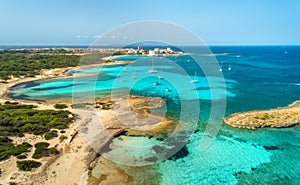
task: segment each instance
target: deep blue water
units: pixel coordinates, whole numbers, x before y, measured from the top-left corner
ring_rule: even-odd
[[[188,155],[176,160],[166,160],[159,163],[159,170],[162,184],[290,184],[299,184],[300,156],[300,127],[276,129],[268,128],[253,131],[241,129],[236,129],[223,125],[217,137],[209,148],[201,153],[198,148],[210,111],[211,90],[215,89],[217,93],[222,92],[218,84],[221,79],[213,78],[213,86],[208,85],[206,77],[189,56],[170,57],[165,58],[172,60],[189,74],[191,78],[199,81],[193,90],[189,81],[185,83],[176,82],[170,83],[162,79],[158,81],[157,76],[162,75],[166,79],[185,79],[174,68],[173,64],[166,62],[155,62],[153,66],[148,60],[147,65],[135,66],[113,66],[100,69],[94,68],[69,72],[74,73],[92,74],[104,71],[105,75],[95,79],[96,87],[96,94],[110,93],[113,86],[119,90],[130,87],[132,93],[150,96],[159,96],[169,99],[168,103],[169,115],[176,116],[179,110],[177,105],[178,97],[191,102],[195,101],[195,97],[199,97],[201,108],[201,119],[205,122],[199,126],[199,131],[191,136],[187,145]],[[227,98],[226,115],[231,113],[252,110],[269,109],[287,105],[300,98],[300,46],[221,46],[211,48],[217,59],[224,76],[227,89],[226,94]],[[84,78],[76,79],[74,84],[73,78],[67,79],[58,79],[41,81],[19,85],[13,88],[10,95],[15,97],[44,100],[72,98],[72,90],[84,91],[90,88],[89,79]],[[158,71],[150,76],[147,71],[153,68]],[[143,79],[132,84],[133,77]],[[159,86],[152,85],[157,81],[161,82]],[[222,97],[221,95],[213,98],[217,99]],[[172,89],[166,93],[166,88]],[[122,141],[127,141],[125,136]],[[120,141],[116,140],[116,144]]]

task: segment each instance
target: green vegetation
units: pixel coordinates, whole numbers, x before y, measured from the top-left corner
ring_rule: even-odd
[[[22,154],[20,155],[19,156],[18,154],[17,159],[26,159],[28,157],[26,155]]]
[[[68,138],[67,136],[61,135],[59,138],[60,142],[61,142]]]
[[[43,69],[60,68],[64,67],[77,66],[80,60],[80,57],[75,55],[64,55],[56,54],[46,55],[36,54],[12,53],[8,53],[0,54],[0,79],[6,80],[10,79],[11,74],[15,77],[25,76],[26,77],[32,77],[39,74],[39,70]]]
[[[0,161],[9,158],[11,155],[16,156],[22,155],[23,153],[28,152],[29,148],[33,147],[28,143],[24,142],[23,143],[18,145],[14,145],[12,142],[12,140],[7,137],[0,137]]]
[[[49,147],[49,143],[45,142],[41,142],[36,144],[35,145],[35,152],[32,157],[32,158],[37,159],[39,159],[43,157],[48,157],[52,156],[60,154],[59,153],[59,151],[57,149],[53,148],[47,148]]]
[[[125,51],[117,51],[113,53],[112,56],[123,55],[127,54],[126,53]]]
[[[23,161],[17,161],[17,167],[22,171],[31,171],[33,168],[37,168],[41,166],[41,163],[36,161],[30,160],[25,160]]]
[[[59,50],[60,49],[51,49],[47,50],[41,50],[37,52],[32,50],[0,50],[0,79],[7,80],[11,78],[11,76],[18,77],[24,76],[25,77],[33,77],[39,74],[41,69],[47,69],[68,67],[72,67],[80,65],[94,64],[103,62],[102,58],[111,54],[111,53],[107,52],[99,53],[95,53],[82,56],[74,55],[75,53],[63,49]],[[80,52],[84,54],[84,51]]]
[[[74,118],[69,116],[71,114],[69,111],[41,110],[35,110],[33,105],[28,105],[12,104],[8,104],[0,105],[0,136],[21,136],[25,133],[29,133],[37,135],[41,135],[48,132],[52,129],[63,129],[67,128],[69,123],[73,122]]]
[[[104,110],[108,110],[112,109],[112,102],[97,102],[95,108],[103,109]]]
[[[87,107],[88,105],[92,105],[91,104],[83,103],[77,103],[79,104],[74,104],[70,106],[74,109],[83,109]]]
[[[58,134],[56,130],[53,130],[49,132],[44,135],[44,138],[47,140],[54,139],[52,138],[58,137]]]
[[[55,103],[54,108],[59,109],[63,109],[68,108],[68,105],[64,104],[56,104]]]
[[[269,119],[270,118],[268,113],[264,113],[261,118],[263,120]]]

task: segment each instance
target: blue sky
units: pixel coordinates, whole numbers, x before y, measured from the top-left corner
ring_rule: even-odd
[[[95,35],[100,35],[111,29],[121,25],[135,21],[150,20],[158,20],[167,21],[181,25],[195,33],[209,45],[234,45],[273,44],[300,44],[300,0],[225,0],[157,0],[133,0],[129,1],[123,0],[26,0],[0,0],[0,14],[1,18],[0,35],[0,45],[7,44],[60,44],[71,45],[69,44],[87,45],[91,44],[95,39]]]

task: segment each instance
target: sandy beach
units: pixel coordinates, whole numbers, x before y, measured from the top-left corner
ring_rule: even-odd
[[[90,146],[92,141],[98,142],[96,150],[101,149],[110,139],[124,131],[130,129],[133,135],[144,135],[151,133],[154,135],[162,130],[162,128],[166,128],[171,124],[170,132],[178,125],[172,120],[155,115],[149,114],[149,109],[164,105],[163,100],[159,98],[155,99],[158,104],[151,107],[147,104],[154,99],[148,97],[132,96],[130,99],[130,106],[134,107],[133,111],[139,118],[143,117],[147,118],[151,117],[154,122],[150,125],[146,123],[139,125],[125,125],[116,118],[116,113],[112,110],[106,110],[96,109],[96,118],[102,120],[103,125],[93,124],[93,120],[87,116],[86,110],[76,110],[71,108],[71,102],[60,102],[68,105],[67,110],[78,115],[78,119],[70,125],[64,134],[59,133],[59,136],[63,135],[66,139],[61,141],[58,137],[48,141],[51,147],[55,147],[60,151],[59,155],[48,158],[43,158],[36,161],[42,162],[42,166],[29,172],[20,171],[16,166],[16,158],[12,156],[8,159],[0,162],[0,167],[2,170],[0,177],[0,182],[4,184],[11,182],[15,182],[19,184],[46,184],[44,185],[60,184],[64,185],[71,184],[78,184],[83,185],[88,183],[90,165],[96,158],[97,154],[94,148]],[[7,95],[9,89],[15,85],[26,82],[45,79],[49,79],[59,77],[71,77],[65,74],[66,70],[99,66],[104,65],[119,65],[129,63],[126,61],[77,67],[75,68],[65,68],[46,70],[42,70],[40,75],[33,78],[15,78],[5,83],[0,84],[0,90],[1,96],[0,103],[7,101],[12,101]],[[35,136],[27,133],[24,137],[20,138],[16,137],[11,138],[15,144],[27,142],[33,145],[38,142],[45,141],[42,136]],[[54,109],[54,102],[45,102],[22,100],[16,100],[22,104],[29,104],[36,105],[38,109]],[[120,96],[118,106],[126,105],[127,100]],[[133,112],[124,112],[122,116],[127,116]],[[108,181],[102,181],[98,179],[99,184],[104,183],[105,185]],[[112,174],[116,173],[121,169],[115,168]],[[33,148],[28,155],[29,157],[34,152]],[[107,102],[107,98],[102,100],[96,100]]]

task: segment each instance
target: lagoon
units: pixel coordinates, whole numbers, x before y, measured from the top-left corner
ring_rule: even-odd
[[[22,84],[13,87],[10,92],[10,97],[39,100],[50,100],[71,99],[73,91],[85,91],[95,87],[95,96],[108,94],[112,91],[121,91],[125,89],[130,89],[130,93],[146,96],[159,96],[168,99],[167,105],[170,110],[168,115],[176,117],[179,110],[176,103],[180,99],[186,101],[199,101],[201,106],[201,114],[200,118],[202,122],[199,126],[198,131],[192,134],[186,146],[188,154],[180,158],[161,161],[158,165],[159,181],[162,184],[260,184],[262,180],[271,184],[278,183],[299,184],[300,159],[299,155],[300,149],[300,126],[278,129],[266,128],[255,131],[232,128],[224,124],[218,135],[211,146],[203,152],[199,151],[198,146],[204,132],[210,112],[210,102],[212,98],[218,99],[222,96],[211,96],[211,90],[222,93],[219,84],[221,79],[212,77],[213,86],[208,85],[207,78],[200,72],[195,75],[196,66],[188,56],[180,56],[178,57],[167,57],[165,61],[155,63],[155,69],[159,72],[149,74],[149,70],[153,68],[152,63],[148,61],[147,65],[123,65],[84,69],[68,72],[79,74],[74,81],[74,77],[39,81]],[[273,46],[227,47],[212,47],[213,52],[219,54],[217,58],[225,78],[227,103],[226,115],[236,112],[255,110],[269,109],[287,105],[300,98],[300,69],[300,46]],[[171,58],[176,65],[181,66],[189,75],[189,79],[197,79],[198,83],[192,85],[189,81],[185,80],[171,83],[165,79],[178,79],[187,78],[174,69],[174,65],[166,60]],[[91,79],[83,75],[94,75],[95,86],[91,85]],[[128,135],[124,140],[133,140]],[[158,75],[164,76],[164,79],[158,79]],[[119,141],[115,139],[114,144],[118,145]],[[158,81],[161,85],[153,85]],[[118,148],[118,152],[122,152],[122,148]],[[172,91],[165,91],[168,87]],[[138,60],[148,60],[142,58]],[[228,70],[229,66],[233,69]]]

